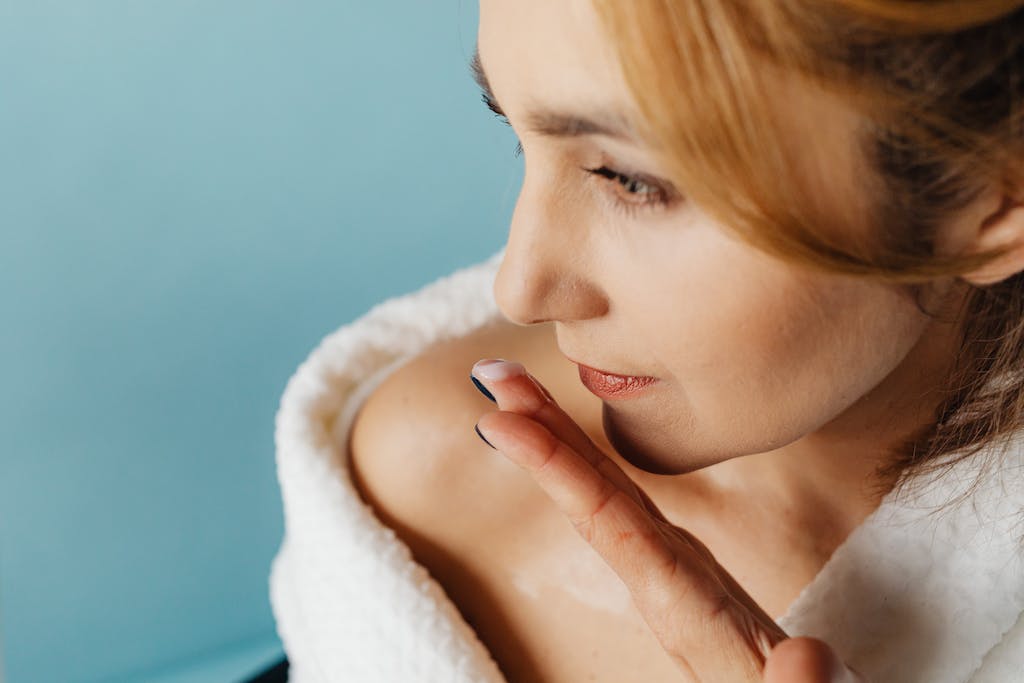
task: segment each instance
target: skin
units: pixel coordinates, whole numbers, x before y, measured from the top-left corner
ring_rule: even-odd
[[[554,321],[559,348],[574,360],[615,373],[656,376],[662,381],[639,398],[604,404],[604,428],[614,448],[636,466],[659,473],[678,475],[753,453],[772,453],[755,479],[763,491],[765,473],[777,488],[834,486],[861,480],[872,463],[862,456],[882,443],[878,427],[883,415],[904,427],[918,406],[900,400],[910,391],[931,389],[922,381],[951,357],[952,327],[932,325],[903,294],[876,284],[800,271],[745,244],[684,199],[677,205],[627,218],[608,208],[609,196],[627,196],[620,186],[578,170],[605,165],[663,177],[651,149],[595,136],[561,140],[536,137],[518,126],[525,110],[538,101],[559,109],[588,111],[610,101],[629,112],[628,96],[587,2],[507,2],[483,0],[478,48],[493,90],[525,149],[525,178],[511,224],[506,253],[495,282],[494,297],[504,316],[520,325]],[[835,157],[844,162],[809,195],[852,184],[860,169],[853,164],[849,130],[823,130]],[[850,122],[833,103],[818,102],[815,111],[794,111],[817,120]],[[841,210],[857,210],[857,198],[841,197]],[[828,482],[805,481],[828,475]]]
[[[615,202],[635,203],[651,190],[584,171],[606,166],[622,174],[666,178],[655,151],[640,141],[597,135],[553,136],[532,129],[530,113],[540,107],[585,116],[607,109],[635,117],[628,90],[588,0],[481,0],[478,48],[491,91],[524,147],[525,175],[493,293],[503,316],[520,326],[553,323],[560,351],[578,362],[619,374],[653,376],[661,380],[636,398],[603,401],[601,422],[608,447],[598,448],[540,384],[526,376],[488,383],[500,410],[483,415],[477,425],[489,443],[530,473],[625,584],[649,626],[679,666],[681,680],[829,681],[835,654],[814,639],[788,639],[694,536],[668,520],[686,519],[681,503],[697,481],[719,505],[751,500],[798,536],[830,537],[853,528],[879,504],[883,492],[871,476],[891,445],[929,420],[957,349],[957,325],[928,317],[900,290],[882,284],[800,268],[755,250],[684,198],[667,206],[622,211]],[[839,212],[864,212],[867,199],[858,179],[872,173],[857,153],[856,118],[847,108],[792,79],[780,84],[793,121],[806,138],[807,195]],[[950,251],[1012,246],[1006,257],[977,272],[934,283],[933,304],[952,312],[969,287],[994,283],[1024,269],[1024,210],[995,187],[960,215],[951,216],[939,244]]]

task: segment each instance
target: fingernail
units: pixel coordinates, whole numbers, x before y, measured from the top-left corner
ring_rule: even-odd
[[[502,359],[484,359],[475,363],[471,371],[471,375],[487,381],[501,381],[512,377],[526,374],[525,367],[520,363],[513,361],[509,361]]]
[[[484,436],[480,431],[477,425],[475,425],[474,428],[479,437],[489,446],[493,449],[495,449],[495,448]]]
[[[493,402],[497,402],[495,397],[493,395],[481,382],[471,375],[470,376],[471,380],[479,391],[487,398]]]

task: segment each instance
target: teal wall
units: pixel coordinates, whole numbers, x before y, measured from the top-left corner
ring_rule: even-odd
[[[273,454],[273,418],[286,380],[321,337],[380,302],[489,255],[503,245],[521,173],[512,135],[483,107],[466,67],[475,42],[477,7],[471,0],[390,2],[250,0],[9,0],[0,3],[0,322],[0,614],[6,683],[169,679],[222,652],[267,652],[277,645],[266,579],[283,530]]]

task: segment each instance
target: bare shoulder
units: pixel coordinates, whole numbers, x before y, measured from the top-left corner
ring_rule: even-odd
[[[409,548],[414,558],[430,572],[487,648],[508,681],[583,681],[661,680],[676,668],[632,608],[627,590],[610,569],[579,536],[529,475],[479,439],[472,427],[496,406],[476,389],[470,379],[471,366],[480,358],[497,357],[521,361],[592,437],[601,429],[601,401],[581,387],[575,366],[560,353],[552,326],[517,326],[502,320],[461,337],[432,345],[390,374],[369,396],[355,419],[349,442],[352,477],[362,497]]]
[[[356,417],[348,440],[353,481],[365,501],[373,507],[380,520],[397,531],[417,556],[436,552],[438,548],[455,549],[461,544],[475,542],[499,526],[510,512],[527,513],[538,492],[526,475],[483,443],[473,429],[478,419],[495,406],[472,385],[469,373],[474,362],[483,357],[514,358],[549,375],[566,372],[554,355],[562,360],[550,325],[522,327],[500,319],[467,335],[432,345],[393,372],[369,395]]]

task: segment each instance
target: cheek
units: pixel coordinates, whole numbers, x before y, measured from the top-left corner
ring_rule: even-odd
[[[654,357],[655,370],[663,371],[677,417],[685,417],[693,444],[700,444],[701,451],[734,454],[761,452],[784,445],[828,422],[885,378],[909,352],[921,331],[915,306],[884,287],[835,276],[803,275],[788,265],[734,241],[708,236],[699,244],[660,250],[661,254],[685,254],[673,262],[654,258],[650,277],[635,280],[652,283],[649,291],[637,287],[630,307],[641,314],[637,327]]]
[[[853,286],[806,290],[804,284],[785,276],[765,279],[745,292],[745,304],[731,302],[718,308],[716,330],[720,341],[714,351],[716,371],[701,378],[703,422],[719,431],[729,429],[737,440],[747,440],[745,448],[757,452],[778,448],[814,430],[839,415],[892,371],[914,342],[901,323],[899,302],[882,293]]]

